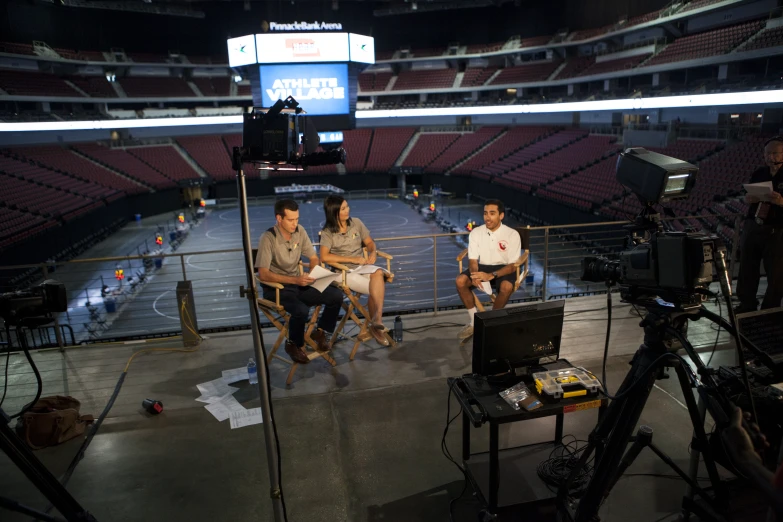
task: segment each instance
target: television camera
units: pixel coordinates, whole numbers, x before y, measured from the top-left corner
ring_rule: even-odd
[[[290,96],[284,100],[279,100],[269,109],[254,107],[244,115],[243,126],[243,145],[240,149],[240,155],[233,158],[233,168],[238,171],[243,163],[260,163],[267,164],[269,169],[275,170],[287,165],[304,168],[314,166],[345,163],[346,157],[345,150],[341,147],[333,150],[316,152],[320,142],[317,130],[310,120],[305,117],[306,113],[295,99]]]
[[[659,215],[654,209],[655,204],[687,198],[695,184],[698,168],[689,163],[641,148],[629,148],[618,157],[616,175],[619,182],[634,193],[643,205],[643,209],[627,228],[626,248],[613,260],[603,257],[587,257],[582,260],[582,281],[605,282],[611,285],[618,283],[622,299],[644,305],[657,297],[684,307],[699,306],[706,296],[705,292],[712,280],[712,266],[718,252],[725,252],[725,247],[718,236],[696,232],[665,231]]]
[[[706,318],[732,334],[736,340],[739,363],[752,414],[756,417],[735,316],[731,304],[731,282],[726,265],[726,248],[716,236],[698,232],[665,230],[654,205],[688,197],[696,182],[698,168],[686,162],[640,148],[629,148],[618,156],[616,179],[637,196],[644,208],[627,227],[626,248],[613,259],[606,257],[587,257],[582,260],[582,281],[606,282],[609,320],[604,354],[603,391],[612,401],[592,432],[587,445],[558,491],[558,512],[562,521],[597,522],[599,508],[617,481],[645,447],[649,447],[689,485],[689,491],[683,499],[683,513],[695,513],[700,520],[725,521],[729,508],[730,493],[718,474],[716,462],[728,465],[725,456],[709,440],[729,424],[735,406],[716,380],[716,371],[706,366],[688,341],[686,334],[688,321]],[[693,426],[692,452],[697,460],[700,451],[710,482],[709,488],[699,484],[694,473],[687,474],[652,443],[652,428],[642,425],[636,437],[632,436],[656,380],[668,377],[665,372],[668,367],[675,370]],[[609,395],[604,381],[611,320],[611,288],[618,285],[622,300],[647,309],[640,324],[644,331],[644,341],[633,357],[631,368],[614,396]],[[703,307],[713,279],[713,265],[728,307],[729,321]],[[576,492],[572,487],[579,475],[585,473],[594,453],[596,462],[589,482]],[[716,422],[716,431],[708,437],[704,427],[705,409]],[[677,353],[681,347],[691,363]],[[694,388],[701,404],[696,403]]]
[[[25,290],[0,294],[0,317],[4,319],[7,325],[18,325],[24,320],[35,318],[46,321],[39,324],[46,324],[53,320],[52,314],[67,311],[67,298],[65,285],[55,280],[45,280],[39,285]]]

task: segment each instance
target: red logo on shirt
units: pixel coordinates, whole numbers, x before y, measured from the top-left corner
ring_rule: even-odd
[[[500,250],[505,252],[508,246],[507,242],[505,240],[501,240],[498,244]]]

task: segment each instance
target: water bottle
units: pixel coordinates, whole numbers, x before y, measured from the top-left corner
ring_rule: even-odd
[[[257,384],[258,382],[257,366],[253,358],[250,358],[247,366],[248,378],[250,384]]]
[[[400,316],[396,316],[394,322],[394,336],[395,342],[402,342],[403,338],[403,325],[402,320]]]

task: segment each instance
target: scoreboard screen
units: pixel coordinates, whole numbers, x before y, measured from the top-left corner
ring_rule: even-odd
[[[349,62],[349,52],[348,33],[288,33],[284,34],[256,34],[257,63],[301,63],[324,62]]]
[[[305,110],[307,114],[316,116],[323,115],[342,115],[350,113],[349,94],[348,67],[346,63],[340,64],[280,65],[259,65],[260,85],[262,93],[262,106],[270,107],[278,100],[293,96]]]

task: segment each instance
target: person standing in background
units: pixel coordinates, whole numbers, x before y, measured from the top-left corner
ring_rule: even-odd
[[[735,310],[737,313],[756,312],[758,305],[756,297],[760,278],[760,265],[763,263],[767,278],[767,289],[760,308],[765,309],[779,307],[783,298],[783,195],[783,174],[780,169],[783,165],[783,136],[775,136],[766,142],[764,148],[765,166],[758,169],[751,176],[750,183],[772,182],[773,192],[767,201],[761,201],[757,196],[745,195],[745,202],[750,206],[744,223],[740,246],[740,267],[737,290],[740,304]]]

